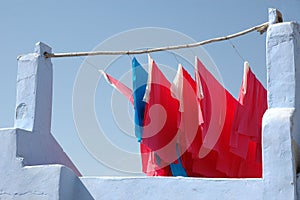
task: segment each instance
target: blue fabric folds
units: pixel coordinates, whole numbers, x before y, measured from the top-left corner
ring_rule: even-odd
[[[145,92],[148,78],[148,74],[140,64],[135,57],[132,60],[132,79],[133,89],[134,105],[135,113],[134,111],[135,129],[135,134],[139,142],[143,141],[142,140],[144,118],[145,104],[144,100],[143,99]]]
[[[177,158],[177,163],[171,163],[170,166],[172,173],[173,176],[180,176],[187,177],[187,174],[183,166],[181,161],[180,156],[178,145],[177,143],[176,146],[176,151],[178,159]]]

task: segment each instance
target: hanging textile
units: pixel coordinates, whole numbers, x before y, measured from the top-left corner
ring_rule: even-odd
[[[183,67],[183,66],[179,64],[177,73],[171,86],[171,92],[173,97],[179,101],[179,106],[177,123],[178,129],[177,142],[176,146],[177,150],[178,158],[177,170],[181,172],[177,174],[182,174],[187,175],[187,170],[190,171],[192,164],[192,160],[187,160],[187,157],[183,158],[182,157],[189,148],[193,148],[191,146],[197,134],[198,128],[198,105],[196,95],[196,86],[195,82],[188,73]],[[171,164],[171,170],[173,165]]]
[[[159,69],[154,61],[149,57],[149,68],[148,73],[149,73],[145,96],[144,99],[146,101],[146,105],[144,121],[144,131],[142,141],[142,143],[149,147],[152,150],[166,163],[170,163],[174,162],[177,158],[176,149],[176,137],[178,128],[177,127],[177,119],[179,104],[177,100],[171,96],[170,88],[171,84],[170,83]]]
[[[198,99],[196,93],[197,91],[201,91],[196,89],[196,83],[184,68],[179,64],[178,70],[171,87],[172,95],[178,99],[179,103],[178,126],[178,142],[180,149],[180,162],[185,172],[188,176],[199,176],[194,173],[192,169],[193,163],[193,157],[198,151],[202,143],[201,130],[199,127],[199,119],[202,118],[201,109],[199,115],[199,108]]]
[[[126,86],[126,85],[109,75],[102,70],[99,70],[99,71],[104,77],[108,83],[116,89],[128,99],[131,103],[132,104],[134,104],[134,98],[133,100],[132,90]]]
[[[267,91],[255,76],[251,70],[247,61],[244,64],[244,75],[238,99],[239,103],[237,106],[235,113],[235,117],[231,134],[230,143],[230,151],[242,158],[243,160],[239,174],[239,176],[244,177],[262,177],[262,151],[261,141],[262,123],[262,119],[263,115],[267,108]]]
[[[140,148],[142,163],[142,171],[148,176],[173,176],[208,177],[220,178],[224,177],[245,178],[249,177],[254,178],[262,176],[261,128],[262,117],[267,107],[267,92],[250,69],[247,62],[244,66],[244,75],[238,101],[225,89],[196,57],[195,72],[195,81],[180,64],[172,85],[166,78],[153,60],[149,56],[149,75],[134,57],[132,61],[132,75],[133,91],[125,85],[104,72],[100,71],[109,83],[126,97],[134,105],[135,133],[140,143]]]
[[[231,156],[229,152],[229,139],[235,106],[236,101],[230,94],[214,77],[204,66],[199,59],[196,58],[196,64],[195,69],[199,74],[203,96],[201,100],[201,105],[204,123],[201,125],[202,131],[202,145],[199,150],[198,157],[195,158],[193,166],[193,171],[204,176],[215,177],[227,177]]]
[[[218,155],[215,150],[211,152],[207,155],[200,159],[198,155],[201,145],[202,147],[202,133],[200,125],[204,123],[201,108],[199,104],[200,99],[203,98],[203,91],[200,81],[199,83],[200,77],[199,76],[197,84],[183,67],[179,65],[178,71],[176,76],[171,87],[172,94],[179,100],[180,122],[178,127],[179,129],[179,143],[181,147],[181,154],[180,160],[184,169],[189,176],[198,177],[226,177],[225,174],[217,170],[217,163]],[[195,74],[197,78],[198,72]],[[208,91],[207,89],[204,91]]]
[[[198,128],[198,106],[196,94],[196,84],[195,82],[184,68],[179,64],[177,73],[174,79],[173,83],[171,87],[172,96],[179,101],[179,111],[177,123],[178,125],[178,143],[180,144],[180,148],[182,153],[186,151],[190,147],[196,136]]]
[[[145,96],[146,103],[145,120],[144,131],[142,143],[151,149],[154,153],[156,163],[165,173],[170,169],[173,176],[187,176],[186,172],[182,165],[180,158],[180,148],[178,144],[178,114],[179,104],[177,100],[172,97],[170,89],[171,85],[159,69],[154,61],[149,56],[149,74],[148,83]]]
[[[173,176],[184,176],[184,177],[188,176],[186,171],[181,160],[181,153],[179,149],[179,145],[177,142],[176,146],[177,160],[174,162],[170,164],[171,171]]]
[[[136,136],[138,140],[138,142],[141,142],[142,138],[143,130],[144,119],[145,103],[143,100],[143,98],[145,94],[146,86],[147,84],[148,74],[140,64],[135,57],[132,60],[132,81],[133,89],[134,107],[135,133]]]
[[[134,107],[135,111],[134,115],[135,123],[135,133],[138,139],[138,143],[142,141],[143,128],[144,123],[145,103],[143,100],[145,94],[148,77],[148,74],[140,64],[135,57],[132,60],[132,76],[134,103]],[[158,155],[144,144],[140,144],[140,148],[142,163],[142,171],[148,176],[172,176],[171,170],[169,166],[165,165],[164,167],[160,167],[161,165],[161,161]]]
[[[136,90],[134,94],[131,89],[121,82],[104,72],[105,71],[99,70],[105,78],[110,85],[111,85],[127,98],[135,107],[135,122],[143,124],[143,116],[144,112],[143,111],[144,107],[142,102],[143,96],[143,89],[146,89],[142,84],[146,72],[142,69],[142,67],[135,58],[132,60],[133,76],[136,76],[133,80],[133,88]],[[158,155],[152,150],[145,145],[140,143],[140,148],[142,163],[142,170],[146,175],[151,176],[172,176],[172,172],[168,163],[162,162]],[[142,136],[142,128],[138,128],[138,136]]]
[[[148,176],[172,176],[172,172],[170,167],[168,164],[164,163],[162,163],[160,158],[156,155],[154,151],[153,151],[141,142],[140,144],[140,148],[142,163],[142,171]]]

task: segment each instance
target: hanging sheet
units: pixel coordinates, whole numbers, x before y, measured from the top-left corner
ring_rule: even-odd
[[[134,106],[134,110],[135,130],[135,134],[138,140],[138,142],[141,142],[142,138],[143,131],[144,117],[145,107],[145,103],[143,100],[143,98],[145,94],[148,76],[148,74],[140,64],[135,57],[132,60],[132,84],[133,88]]]
[[[195,72],[195,81],[180,64],[172,85],[149,56],[149,74],[145,71],[135,58],[132,61],[133,76],[132,80],[134,92],[125,85],[104,72],[100,71],[109,83],[128,98],[134,106],[135,112],[135,132],[139,142],[142,160],[142,171],[149,176],[181,176],[204,177],[262,177],[261,129],[262,116],[267,108],[267,93],[265,89],[252,72],[246,62],[244,75],[238,101],[224,88],[196,57]]]
[[[236,108],[232,131],[231,130],[230,147],[230,151],[242,158],[242,161],[240,169],[239,176],[244,177],[262,177],[262,148],[261,144],[262,126],[262,119],[263,115],[267,108],[267,91],[255,76],[251,70],[248,63],[246,61],[244,64],[244,75],[238,99],[239,103]]]
[[[177,126],[177,118],[179,106],[179,102],[171,96],[170,88],[171,84],[170,83],[159,69],[153,59],[149,58],[149,68],[148,73],[149,73],[145,96],[144,99],[146,101],[146,105],[144,121],[144,131],[142,141],[142,143],[148,147],[153,151],[166,163],[171,163],[177,160],[176,148],[176,144],[177,140],[176,137],[178,129]]]

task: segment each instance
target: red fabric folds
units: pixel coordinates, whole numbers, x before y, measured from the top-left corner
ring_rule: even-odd
[[[178,143],[180,147],[180,151],[181,153],[185,152],[189,148],[193,148],[192,144],[196,137],[198,129],[198,104],[196,96],[196,83],[184,68],[179,64],[177,74],[175,78],[171,87],[171,91],[173,96],[179,101],[178,120]],[[190,149],[190,151],[195,151],[192,149]]]
[[[261,129],[262,117],[267,107],[267,101],[266,90],[251,71],[248,65],[245,69],[244,77],[238,101],[235,100],[230,94],[210,73],[198,59],[197,62],[197,68],[200,75],[203,93],[203,98],[201,101],[201,105],[204,121],[202,128],[202,135],[203,143],[199,153],[199,157],[194,159],[193,166],[193,171],[204,176],[215,177],[262,177],[261,144]],[[221,134],[218,137],[209,135],[217,133]]]
[[[239,176],[244,177],[262,177],[262,148],[261,144],[262,126],[262,119],[263,115],[267,108],[267,92],[266,90],[255,76],[249,67],[248,63],[245,61],[244,68],[244,76],[238,99],[239,103],[237,106],[235,113],[235,117],[231,133],[230,144],[230,151],[242,158],[242,161],[239,173]]]
[[[142,163],[142,171],[148,176],[172,176],[172,173],[169,165],[165,164],[163,165],[165,166],[159,166],[162,165],[159,160],[158,162],[156,155],[155,157],[155,152],[142,143],[140,143],[140,148]],[[159,163],[160,165],[156,164]]]
[[[183,67],[179,64],[176,76],[172,84],[166,78],[153,60],[149,58],[148,80],[144,99],[146,103],[144,115],[143,134],[140,147],[142,162],[142,171],[149,176],[172,176],[171,163],[182,163],[181,167],[189,177],[209,177],[220,178],[224,177],[239,178],[255,178],[262,177],[262,147],[261,143],[262,127],[262,117],[267,108],[267,91],[255,76],[245,61],[244,75],[238,99],[234,98],[205,67],[199,59],[195,59],[195,81]],[[114,78],[101,71],[109,83],[127,97],[133,104],[132,90]]]
[[[232,96],[214,77],[204,66],[199,59],[196,59],[195,74],[199,73],[201,87],[202,89],[202,98],[200,102],[203,116],[203,124],[199,127],[202,131],[202,144],[196,156],[194,152],[193,172],[200,174],[205,177],[229,177],[232,169],[231,165],[234,155],[229,150],[230,133],[234,115],[235,107],[237,102]]]
[[[198,91],[196,87],[196,83],[184,68],[179,64],[177,73],[175,78],[171,87],[172,95],[179,101],[178,128],[178,142],[180,149],[180,157],[182,165],[185,171],[188,176],[195,177],[199,176],[199,174],[194,173],[192,168],[194,161],[194,155],[198,152],[202,142],[201,130],[198,124],[203,123],[203,119],[201,111],[199,105],[197,95]]]
[[[196,59],[195,76],[195,80],[193,80],[186,70],[180,65],[179,65],[177,74],[172,85],[167,81],[152,59],[149,72],[150,77],[145,97],[147,101],[145,116],[145,133],[141,146],[141,151],[146,152],[143,157],[143,170],[147,175],[154,176],[158,175],[165,176],[171,175],[170,167],[168,165],[176,160],[175,145],[179,143],[180,151],[180,158],[182,165],[189,177],[212,177],[216,178],[229,177],[235,178],[244,177],[261,177],[262,173],[261,150],[261,127],[262,117],[267,107],[266,91],[248,67],[245,72],[238,100],[233,97],[204,66],[199,59]],[[161,106],[151,111],[157,105]],[[171,87],[171,94],[169,89]]]
[[[150,159],[156,163],[162,170],[170,164],[177,160],[176,147],[177,137],[176,137],[178,129],[177,126],[177,119],[179,106],[179,102],[171,96],[170,88],[171,84],[170,83],[159,69],[154,61],[149,57],[149,68],[148,72],[149,76],[144,99],[146,101],[146,105],[144,117],[144,130],[142,139],[141,146],[145,146],[151,151],[152,157],[154,154],[155,158]],[[143,165],[145,165],[147,161],[143,160]],[[148,167],[143,166],[143,170]]]

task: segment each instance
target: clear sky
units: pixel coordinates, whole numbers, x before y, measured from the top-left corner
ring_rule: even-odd
[[[51,46],[55,52],[90,51],[109,38],[122,32],[138,28],[151,27],[158,27],[170,29],[180,32],[198,41],[220,36],[231,34],[262,23],[268,20],[267,8],[272,7],[277,8],[282,12],[284,21],[300,21],[300,0],[281,1],[277,0],[259,0],[245,1],[237,0],[219,1],[215,0],[205,1],[198,0],[176,1],[167,0],[163,1],[156,0],[148,1],[142,0],[120,1],[115,0],[105,1],[90,0],[86,1],[57,0],[47,1],[31,0],[33,1],[13,0],[0,2],[0,19],[1,23],[0,32],[0,56],[1,60],[0,73],[0,127],[13,127],[13,123],[15,106],[17,65],[16,59],[18,55],[32,52],[36,42],[41,41]],[[72,109],[73,89],[80,67],[84,61],[84,58],[61,58],[53,60],[54,76],[52,133],[72,160],[83,174],[96,176],[105,175],[126,175],[103,165],[88,153],[80,141],[74,122]],[[243,61],[227,41],[211,44],[204,47],[218,68],[223,79],[225,87],[235,96],[237,96],[241,82],[243,71]],[[265,36],[254,32],[247,35],[231,40],[245,60],[249,61],[253,71],[265,86],[266,82],[265,51]],[[101,113],[102,94],[97,91],[95,99],[95,111],[98,117],[104,119],[111,132],[117,132],[121,133],[112,117],[103,117],[107,113]],[[130,62],[128,57],[117,60],[109,73],[120,78],[117,65],[130,69]],[[112,88],[107,87],[104,91],[108,93],[112,93]],[[137,143],[132,143],[132,149],[136,149]],[[142,60],[146,60],[146,55],[138,57]],[[113,160],[115,155],[109,154]],[[97,68],[97,63],[92,64]],[[157,54],[153,54],[154,59]]]

